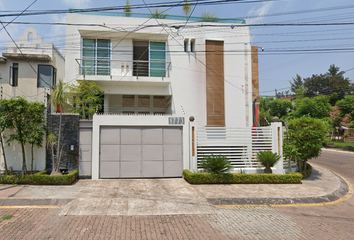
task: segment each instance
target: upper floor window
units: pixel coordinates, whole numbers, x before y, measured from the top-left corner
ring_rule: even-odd
[[[56,82],[56,74],[57,76],[56,70],[53,66],[49,65],[38,65],[38,74],[37,83],[37,87],[41,87],[50,88],[55,86]]]
[[[110,71],[111,45],[110,40],[104,39],[88,39],[84,38],[82,44],[82,67],[81,72],[82,70],[82,75],[110,75],[111,69]]]
[[[191,52],[195,52],[195,39],[192,39],[190,42],[190,50]]]
[[[18,86],[18,63],[13,63],[13,66],[10,66],[10,70],[9,74],[10,72],[9,83],[10,85],[15,87]]]
[[[161,77],[166,77],[166,43],[164,42],[135,41],[133,43],[133,63],[134,61],[133,70],[133,76],[140,76]]]

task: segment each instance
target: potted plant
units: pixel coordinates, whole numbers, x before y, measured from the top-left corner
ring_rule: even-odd
[[[257,154],[257,160],[265,167],[264,172],[265,173],[272,173],[272,171],[271,167],[275,167],[273,166],[277,163],[276,162],[282,157],[276,154],[278,153],[274,153],[268,150],[269,151],[261,151],[258,153]]]

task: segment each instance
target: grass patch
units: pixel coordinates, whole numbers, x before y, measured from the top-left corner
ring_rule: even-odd
[[[61,175],[51,176],[50,177],[48,169],[43,171],[35,174],[29,175],[0,175],[0,184],[19,184],[40,185],[70,185],[76,181],[78,176],[78,172],[74,171],[66,175]]]
[[[234,184],[267,183],[300,183],[302,179],[303,175],[300,173],[290,173],[282,175],[272,174],[249,174],[241,173],[223,174],[201,173],[193,173],[188,170],[184,170],[183,175],[186,181],[192,184]]]
[[[14,216],[12,215],[8,215],[4,217],[2,217],[2,220],[8,220],[12,218]]]
[[[349,150],[354,151],[354,141],[348,141],[350,140],[344,141],[340,141],[336,140],[338,141],[328,141],[326,142],[326,146],[330,147],[341,148]]]

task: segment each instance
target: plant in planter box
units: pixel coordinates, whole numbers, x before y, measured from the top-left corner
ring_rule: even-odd
[[[271,167],[275,167],[273,166],[277,163],[276,162],[282,157],[276,154],[278,153],[274,153],[268,150],[269,151],[260,151],[257,155],[257,160],[265,167],[264,172],[265,173],[272,173],[272,171]]]
[[[201,162],[200,166],[208,172],[217,174],[230,172],[230,171],[234,169],[230,162],[225,156],[217,155],[213,155],[209,156],[206,156]]]

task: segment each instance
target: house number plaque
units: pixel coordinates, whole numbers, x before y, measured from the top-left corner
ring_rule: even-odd
[[[169,117],[169,124],[184,124],[185,120],[184,117]]]

